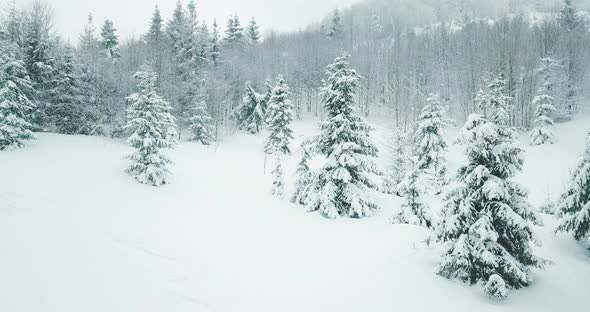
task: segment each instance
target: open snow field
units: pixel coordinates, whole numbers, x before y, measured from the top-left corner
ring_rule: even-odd
[[[530,288],[512,292],[507,300],[497,301],[486,297],[481,289],[441,278],[433,273],[438,260],[438,250],[421,243],[429,234],[424,228],[389,224],[389,218],[400,205],[402,199],[382,195],[383,208],[374,218],[355,220],[346,218],[330,220],[270,195],[271,177],[263,174],[264,156],[261,150],[263,138],[240,133],[228,138],[217,146],[207,148],[185,142],[168,154],[175,160],[173,184],[159,188],[138,184],[123,171],[129,162],[123,157],[131,152],[124,142],[101,137],[70,136],[41,134],[23,150],[0,153],[0,312],[27,312],[208,311],[295,311],[299,312],[354,311],[372,312],[399,311],[583,311],[590,291],[590,254],[567,235],[553,235],[555,223],[550,216],[544,215],[545,227],[536,230],[544,244],[536,253],[556,263],[544,270],[534,270],[535,282]],[[581,118],[556,127],[558,144],[532,148],[526,144],[525,169],[517,179],[531,190],[530,199],[537,206],[549,195],[556,197],[562,191],[582,149],[590,118]],[[313,133],[314,123],[295,124],[297,140],[288,169],[292,175],[302,134]],[[462,147],[452,146],[448,158],[453,174],[462,158]],[[375,139],[382,145],[387,141],[382,126]]]

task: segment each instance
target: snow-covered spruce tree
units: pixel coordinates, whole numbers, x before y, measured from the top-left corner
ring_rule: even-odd
[[[494,123],[500,127],[508,126],[510,118],[510,112],[512,108],[510,104],[511,98],[505,94],[507,87],[508,81],[505,79],[503,74],[500,75],[491,80],[491,82],[478,92],[474,101],[477,108],[485,111],[485,116],[490,122]]]
[[[173,56],[179,55],[180,45],[184,39],[187,27],[186,26],[187,23],[184,9],[180,0],[175,3],[176,4],[172,14],[172,18],[168,21],[165,27],[165,31],[168,38],[168,43],[171,47]]]
[[[31,93],[26,95],[35,105],[35,109],[32,122],[35,126],[44,126],[47,122],[47,113],[51,104],[49,94],[50,85],[54,71],[53,65],[54,61],[51,56],[50,52],[53,47],[54,41],[45,23],[44,16],[41,11],[40,2],[35,2],[32,8],[33,10],[29,16],[30,20],[25,23],[24,37],[23,41],[24,47],[26,69],[32,83]],[[18,18],[25,18],[21,16]]]
[[[200,70],[207,65],[208,60],[209,38],[208,29],[199,24],[195,1],[191,0],[188,4],[185,14],[184,23],[181,32],[181,41],[177,45],[178,51],[175,56],[177,59],[177,64],[182,74],[193,74],[197,77]],[[199,80],[188,83],[194,83],[195,85],[199,85]]]
[[[170,113],[170,105],[159,96],[156,90],[157,76],[147,64],[138,72],[133,77],[138,80],[139,92],[131,95],[127,98],[129,105],[127,112],[128,122],[125,129],[132,133],[128,141],[137,151],[129,157],[132,162],[126,171],[141,183],[156,186],[168,183],[169,172],[167,166],[171,161],[161,153],[161,149],[175,146],[176,127],[174,118]]]
[[[219,65],[220,61],[221,51],[220,40],[219,27],[217,23],[216,19],[214,19],[212,32],[210,33],[209,44],[209,49],[210,55],[209,57],[213,63],[213,64],[216,68]]]
[[[268,78],[265,83],[266,88],[266,92],[262,97],[260,101],[260,105],[262,113],[266,120],[267,109],[268,111],[268,105],[272,96],[273,90],[272,81]]]
[[[101,44],[106,57],[113,60],[116,60],[120,58],[120,55],[118,47],[119,41],[118,35],[116,34],[116,30],[112,21],[107,19],[101,28]]]
[[[265,151],[269,154],[279,154],[287,155],[291,152],[289,147],[290,141],[293,137],[291,128],[291,124],[293,120],[293,105],[289,99],[290,91],[284,79],[280,76],[269,101],[266,123],[268,124],[269,132],[268,140],[265,147]]]
[[[50,92],[52,104],[50,108],[49,114],[54,122],[58,133],[67,134],[78,134],[89,128],[83,106],[83,96],[80,84],[79,70],[73,59],[73,51],[68,48],[60,58],[56,62],[54,78]]]
[[[275,164],[271,172],[273,179],[272,194],[279,197],[283,198],[284,194],[284,184],[285,186],[283,167],[282,163],[283,161],[283,155],[279,154],[275,154]]]
[[[314,144],[313,140],[305,140],[301,145],[301,157],[296,169],[295,182],[295,191],[292,197],[292,202],[298,204],[302,205],[306,205],[309,201],[309,197],[312,193],[311,192],[313,191],[312,187],[314,183],[314,174],[310,171],[309,162],[312,156],[312,152],[314,148]]]
[[[375,145],[370,140],[369,133],[372,129],[361,116],[356,115],[353,108],[356,103],[355,92],[359,78],[355,70],[349,68],[349,55],[345,54],[336,58],[335,62],[327,67],[327,79],[322,91],[322,101],[327,113],[327,119],[321,124],[321,132],[317,140],[317,150],[326,157],[326,164],[322,167],[316,180],[316,191],[308,206],[308,211],[318,211],[330,218],[335,218],[339,216],[358,218],[371,216],[374,209],[378,208],[377,204],[371,199],[371,193],[379,188],[373,176],[380,173],[374,161],[378,151]]]
[[[164,21],[161,15],[159,7],[156,5],[153,11],[148,30],[144,37],[145,42],[147,47],[147,58],[152,65],[153,63],[153,69],[159,76],[161,80],[161,76],[163,67],[165,49],[165,42]]]
[[[468,163],[459,170],[455,187],[445,196],[444,215],[435,232],[437,239],[445,244],[446,251],[437,270],[439,275],[452,279],[458,279],[472,284],[485,283],[484,289],[487,294],[496,297],[506,297],[509,289],[516,289],[527,286],[532,282],[530,267],[542,267],[548,262],[532,254],[531,242],[535,242],[532,224],[540,224],[541,220],[533,211],[527,199],[526,191],[518,184],[510,179],[521,170],[523,163],[522,150],[513,143],[512,132],[508,128],[486,120],[482,115],[471,115],[466,126],[469,136],[466,140]]]
[[[556,111],[554,104],[555,99],[556,69],[560,67],[559,62],[551,58],[542,58],[540,67],[538,70],[538,74],[540,77],[540,86],[538,91],[538,95],[534,97],[532,104],[536,109],[535,114],[537,117],[534,122],[535,127],[533,129],[530,134],[531,138],[531,145],[537,145],[550,144],[554,143],[554,135],[550,128],[553,126],[553,121],[551,117]]]
[[[33,139],[33,135],[30,130],[31,124],[29,123],[30,115],[33,111],[34,105],[26,95],[31,93],[32,84],[27,73],[25,62],[17,58],[17,47],[6,41],[0,39],[0,151],[23,147],[23,141]]]
[[[85,62],[92,65],[96,66],[97,61],[99,57],[100,52],[100,43],[98,38],[96,35],[96,28],[94,24],[94,19],[92,14],[88,14],[87,23],[85,24],[83,33],[80,36],[78,46],[78,50],[80,59]]]
[[[590,131],[586,141],[586,147],[580,163],[575,170],[571,181],[564,194],[559,199],[556,204],[556,210],[558,218],[560,221],[557,232],[567,232],[572,234],[576,240],[585,240],[590,247]]]
[[[252,113],[247,119],[247,129],[250,133],[255,134],[259,133],[262,129],[264,127],[265,121],[265,114],[262,101],[259,101],[255,107]]]
[[[417,128],[414,136],[415,154],[417,157],[416,169],[435,176],[437,189],[441,187],[446,173],[446,165],[444,157],[447,148],[447,144],[443,137],[443,129],[446,124],[445,109],[441,102],[438,94],[430,94],[427,98],[427,102],[420,115],[417,122]]]
[[[433,226],[432,216],[430,214],[429,209],[425,203],[421,200],[421,191],[419,185],[419,177],[421,173],[416,164],[414,167],[408,174],[403,183],[407,185],[402,186],[405,190],[404,195],[404,201],[399,212],[392,217],[392,222],[400,224],[408,224],[422,226],[429,228]]]
[[[192,0],[187,4],[187,8],[184,12],[181,5],[175,9],[173,20],[168,25],[172,28],[167,29],[173,44],[173,49],[174,83],[171,87],[172,91],[175,96],[174,103],[174,109],[180,137],[185,127],[189,126],[195,104],[199,102],[199,98],[202,93],[203,81],[205,74],[205,70],[208,60],[208,30],[202,28],[199,24],[195,2]]]
[[[213,118],[209,115],[204,97],[205,96],[201,96],[198,101],[198,102],[194,108],[193,116],[190,120],[191,141],[200,143],[203,145],[210,145],[212,140],[213,128]]]
[[[564,46],[566,55],[565,59],[566,65],[564,66],[565,84],[562,88],[564,89],[564,96],[562,100],[565,111],[571,115],[577,111],[578,107],[578,101],[580,96],[581,78],[580,67],[582,65],[578,49],[583,48],[576,42],[582,42],[583,38],[586,34],[588,29],[585,20],[580,13],[582,13],[574,7],[573,0],[564,0],[564,6],[557,17],[557,21],[562,31],[560,40]]]
[[[227,27],[225,31],[225,37],[223,38],[223,42],[224,46],[229,47],[235,47],[241,45],[243,42],[243,29],[241,26],[239,18],[237,15],[229,17],[227,21]]]
[[[342,37],[343,33],[343,29],[341,21],[340,13],[338,9],[336,9],[333,14],[332,18],[331,19],[331,23],[328,30],[327,37],[329,39],[339,39]]]
[[[405,134],[400,129],[396,129],[393,136],[392,143],[391,159],[389,161],[389,167],[384,178],[383,189],[384,193],[400,195],[399,187],[405,176],[408,169],[408,160],[409,160],[407,148],[408,143]]]
[[[253,134],[256,134],[260,132],[265,124],[266,112],[265,104],[262,97],[256,93],[254,89],[250,86],[248,89],[246,97],[244,99],[244,106],[249,114],[246,118],[244,124],[243,124],[248,131]]]
[[[254,45],[258,44],[260,42],[261,36],[260,32],[259,27],[254,17],[253,16],[246,30],[248,38],[249,44]]]
[[[236,109],[233,114],[237,125],[240,130],[247,130],[253,134],[257,133],[261,130],[265,117],[260,108],[261,96],[257,93],[251,84],[247,82],[246,87],[246,93],[243,98],[241,104]]]
[[[551,128],[554,125],[551,116],[556,110],[552,103],[554,99],[550,96],[545,94],[534,96],[532,104],[536,108],[535,113],[537,117],[534,122],[535,127],[532,129],[530,134],[531,138],[531,145],[535,145],[554,144],[554,134]]]
[[[283,78],[279,77],[277,84],[273,90],[273,93],[269,102],[267,117],[267,121],[269,132],[268,140],[265,146],[265,152],[275,156],[275,166],[272,172],[274,178],[273,187],[273,195],[283,196],[284,192],[283,188],[284,184],[282,165],[282,156],[290,154],[290,141],[293,137],[291,128],[291,124],[293,120],[293,106],[288,98],[290,93],[287,84]]]

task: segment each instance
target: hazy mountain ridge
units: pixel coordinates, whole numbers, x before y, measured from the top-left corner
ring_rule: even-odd
[[[563,6],[563,0],[502,0],[498,1],[476,0],[417,0],[364,0],[340,12],[344,26],[350,29],[351,23],[356,29],[365,25],[368,30],[377,18],[385,29],[392,27],[416,27],[422,29],[443,23],[450,25],[451,30],[456,29],[467,21],[486,22],[492,22],[498,18],[525,15],[530,21],[531,25],[535,25],[548,18],[555,18]],[[573,2],[578,11],[578,15],[584,19],[590,22],[590,0],[579,0]],[[332,15],[323,20],[323,24],[329,24]]]

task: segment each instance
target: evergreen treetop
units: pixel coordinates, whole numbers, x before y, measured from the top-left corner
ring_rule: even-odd
[[[116,33],[116,29],[112,20],[106,19],[101,29],[101,43],[103,48],[106,52],[108,57],[114,59],[118,59],[120,56],[118,48],[119,40],[118,36]]]
[[[572,0],[564,0],[564,6],[560,12],[558,17],[558,21],[561,26],[565,29],[570,32],[577,30],[580,30],[583,23],[577,15],[577,12],[573,4]]]
[[[243,43],[243,29],[240,22],[238,15],[233,15],[228,18],[225,32],[225,36],[223,40],[225,46],[237,46]]]
[[[252,17],[246,31],[247,31],[249,43],[253,45],[257,44],[260,42],[261,36],[260,32],[259,27],[254,17]]]
[[[328,39],[338,39],[342,37],[343,31],[341,22],[340,13],[338,9],[336,9],[333,14],[327,35]]]
[[[164,24],[159,7],[156,5],[152,14],[152,17],[150,21],[148,31],[145,36],[146,43],[151,47],[158,48],[164,38]]]
[[[210,53],[210,57],[214,65],[214,66],[218,66],[220,61],[219,59],[221,54],[220,39],[219,28],[216,20],[215,19],[213,23],[213,27],[212,31],[210,35],[210,47],[209,49]]]

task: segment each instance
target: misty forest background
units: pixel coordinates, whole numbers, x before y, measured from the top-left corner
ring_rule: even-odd
[[[514,107],[510,119],[511,125],[525,129],[532,128],[535,107],[532,103],[541,83],[542,59],[551,59],[554,104],[558,110],[553,118],[557,121],[568,119],[579,110],[589,62],[589,16],[583,9],[584,3],[535,1],[506,1],[501,3],[471,0],[427,1],[378,0],[366,1],[343,10],[337,10],[318,23],[298,32],[276,33],[271,30],[262,33],[254,18],[230,16],[227,20],[206,24],[196,2],[178,3],[172,16],[162,16],[156,6],[151,17],[146,16],[146,30],[143,36],[120,39],[112,20],[95,21],[90,14],[84,31],[76,42],[65,41],[53,28],[54,15],[49,1],[35,0],[25,7],[8,5],[0,19],[0,35],[5,50],[10,45],[19,59],[24,62],[32,84],[27,94],[36,106],[32,121],[37,130],[73,134],[124,136],[126,97],[138,89],[132,75],[147,62],[158,75],[157,86],[161,95],[172,104],[180,139],[185,139],[192,109],[197,101],[202,101],[215,123],[214,139],[219,139],[237,129],[233,115],[250,86],[263,95],[267,90],[267,83],[282,74],[290,88],[296,117],[314,116],[323,117],[320,93],[326,65],[344,51],[350,52],[352,65],[362,77],[358,87],[358,112],[370,118],[382,118],[405,131],[412,127],[429,93],[439,93],[452,118],[459,123],[475,110],[473,100],[479,90],[495,77],[501,76],[508,82],[505,91]]]

